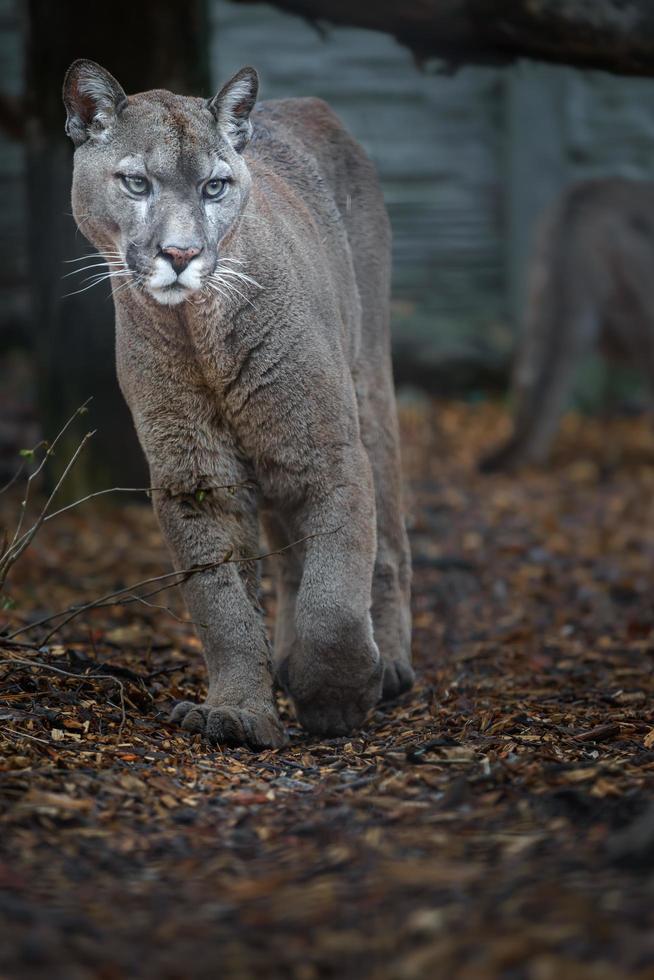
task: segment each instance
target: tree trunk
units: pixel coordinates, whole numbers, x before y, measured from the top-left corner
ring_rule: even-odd
[[[147,486],[146,466],[116,380],[114,361],[114,313],[109,289],[104,285],[65,299],[65,294],[79,288],[76,275],[62,280],[63,273],[75,267],[63,263],[92,250],[76,230],[71,210],[72,145],[64,132],[65,112],[60,96],[66,67],[77,57],[88,57],[106,66],[119,80],[128,93],[163,86],[187,94],[209,94],[208,29],[205,17],[205,0],[188,0],[183,4],[168,4],[152,0],[115,0],[108,6],[83,0],[54,3],[50,0],[30,0],[27,39],[27,137],[30,277],[33,284],[33,341],[37,362],[40,416],[45,436],[54,436],[79,404],[93,396],[89,415],[83,424],[97,430],[67,483],[68,493],[79,493],[114,485]],[[83,432],[79,428],[57,454],[59,467],[68,459]]]
[[[654,5],[651,0],[401,0],[273,0],[275,6],[313,20],[373,29],[392,34],[420,58],[441,57],[453,67],[463,63],[504,64],[525,57],[589,68],[598,68],[618,73],[649,76],[654,75]],[[236,0],[240,2],[259,2],[255,0]]]

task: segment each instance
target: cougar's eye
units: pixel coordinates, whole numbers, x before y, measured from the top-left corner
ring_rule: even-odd
[[[212,200],[216,200],[223,196],[227,189],[228,185],[228,181],[221,178],[213,178],[205,183],[203,189],[203,196],[208,199]]]
[[[148,194],[150,190],[150,183],[145,177],[120,174],[119,176],[124,188],[133,196],[142,197]]]

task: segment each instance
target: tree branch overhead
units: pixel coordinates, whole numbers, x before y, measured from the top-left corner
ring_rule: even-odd
[[[337,25],[362,27],[389,33],[413,52],[418,59],[440,58],[454,67],[464,64],[508,64],[522,57],[589,68],[601,69],[621,74],[654,76],[654,5],[648,0],[493,0],[408,0],[400,4],[392,0],[367,0],[354,4],[346,0],[274,0],[275,6],[317,23],[325,22]],[[257,0],[234,0],[241,3],[249,3]]]

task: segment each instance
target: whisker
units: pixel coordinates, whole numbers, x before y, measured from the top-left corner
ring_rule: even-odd
[[[229,295],[223,292],[215,283],[211,282],[206,282],[210,290],[220,295],[225,299],[228,300],[230,299]]]
[[[234,281],[234,277],[229,277],[225,275],[219,275],[219,277],[224,284],[230,286],[234,289],[238,291],[236,284]],[[246,280],[236,279],[236,282],[246,286],[251,284]],[[248,298],[246,294],[244,293],[245,298]]]
[[[239,260],[229,256],[219,256],[219,262],[233,262],[243,266],[244,262],[241,260]]]
[[[226,281],[215,276],[211,276],[210,279],[210,283],[221,287],[226,291],[226,295],[232,297],[236,295],[235,291],[232,287],[231,284]]]
[[[239,275],[247,275],[244,270],[240,269],[235,269],[230,266],[226,266],[222,264],[222,260],[219,260],[217,267],[218,269],[231,272],[232,274]]]
[[[90,276],[83,280],[81,280],[80,284],[87,282],[95,278],[124,278],[127,274],[127,276],[131,275],[131,270],[117,270],[106,274],[102,273],[96,273]]]
[[[68,298],[78,294],[86,291],[94,286],[100,284],[97,282],[95,282],[90,285],[78,290],[62,295],[62,299]]]
[[[222,269],[218,267],[212,275],[212,278],[222,280],[226,283],[224,284],[235,285],[229,281],[231,278],[235,278],[231,270],[226,269]]]
[[[139,280],[134,281],[131,277],[128,280],[116,288],[112,288],[112,293],[114,296],[119,292],[126,287],[131,286],[136,286],[140,285]]]
[[[109,251],[111,252],[102,253],[96,252],[88,253],[82,256],[68,260],[62,260],[64,264],[68,264],[75,263],[91,259],[101,259],[105,254],[111,258],[122,258],[120,251]]]
[[[244,283],[250,284],[260,289],[264,288],[261,284],[245,273],[238,270],[227,269],[218,267],[219,269],[219,274],[233,277]]]
[[[256,308],[250,299],[235,286],[219,276],[213,275],[215,276],[210,277],[214,282],[218,281],[225,289],[238,295],[254,309]]]
[[[117,268],[124,267],[124,263],[116,261],[111,263],[101,262],[75,269],[63,275],[61,278],[64,279],[76,274],[81,274],[92,269],[101,268]]]
[[[94,277],[94,281],[87,285],[82,288],[64,295],[62,299],[84,292],[105,281],[113,277],[111,273],[106,275],[98,275]]]
[[[125,261],[117,256],[106,259],[100,256],[86,256],[87,261],[96,261],[105,264],[114,264],[118,262],[123,262]],[[73,272],[76,270],[72,270]]]

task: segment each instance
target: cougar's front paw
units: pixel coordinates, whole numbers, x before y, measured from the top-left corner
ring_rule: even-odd
[[[243,745],[255,750],[267,748],[280,748],[288,742],[279,718],[270,710],[235,707],[230,705],[219,706],[206,704],[198,705],[191,702],[179,702],[171,713],[171,721],[178,723],[186,730],[203,735],[211,742],[219,745],[236,746]]]
[[[383,656],[383,675],[381,701],[388,701],[393,700],[412,688],[415,681],[415,673],[410,663],[402,657]]]
[[[330,677],[325,668],[314,670],[307,664],[295,664],[286,659],[278,668],[278,679],[292,699],[298,721],[310,733],[319,736],[340,736],[349,734],[361,727],[370,711],[379,700],[382,680],[382,665],[380,660],[373,662],[368,672],[353,684],[351,675],[341,678]]]

